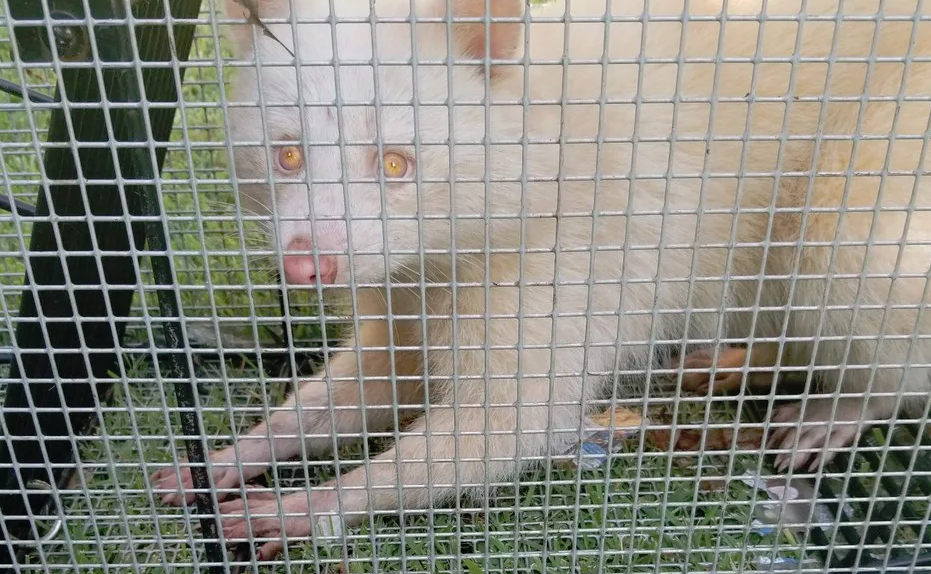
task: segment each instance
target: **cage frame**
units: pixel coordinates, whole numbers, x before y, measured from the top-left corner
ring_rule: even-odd
[[[34,441],[27,442],[23,452],[43,453],[45,466],[30,472],[11,473],[0,469],[0,482],[5,490],[16,490],[20,495],[0,494],[0,512],[4,516],[33,516],[45,513],[41,509],[54,499],[54,487],[68,480],[68,469],[54,465],[71,463],[71,449],[50,451],[44,436],[77,435],[88,423],[85,416],[66,420],[62,416],[51,422],[40,423],[32,417],[17,417],[17,411],[36,408],[35,396],[30,390],[36,382],[32,379],[49,379],[39,374],[66,371],[59,360],[54,367],[44,354],[34,366],[19,361],[17,356],[9,358],[17,376],[23,371],[23,384],[20,391],[15,384],[8,390],[3,413],[5,430],[10,427],[33,429]],[[160,311],[163,318],[168,318],[164,325],[171,348],[152,350],[160,367],[170,373],[169,378],[191,380],[189,385],[174,383],[180,407],[197,414],[194,398],[196,391],[191,373],[197,367],[186,360],[188,356],[182,352],[187,346],[183,324],[169,319],[177,317],[177,303],[170,288],[175,284],[171,263],[167,256],[152,256],[159,282],[166,288],[159,292]],[[156,220],[161,216],[153,185],[124,196],[122,188],[114,187],[120,191],[105,206],[122,210],[127,206],[138,211],[132,215],[152,216],[153,223],[132,230],[137,252],[143,249],[140,239],[148,242],[148,251],[165,252],[164,228]],[[66,284],[61,266],[63,262],[67,264],[74,256],[65,256],[61,238],[55,234],[50,224],[31,235],[30,252],[57,252],[61,260],[48,267],[29,265],[30,277],[35,284],[63,288]],[[824,551],[830,569],[856,568],[858,572],[880,572],[899,567],[911,567],[911,571],[931,572],[931,552],[889,561],[865,560],[858,550],[842,554]],[[86,208],[87,192],[81,193],[80,186],[71,186],[66,190],[52,190],[50,186],[47,194],[39,193],[39,203],[34,207],[19,203],[1,206],[21,216],[33,216],[40,218],[52,211],[57,214],[68,213],[77,207]],[[112,326],[115,317],[123,317],[128,310],[129,302],[114,305],[112,301],[101,301],[81,309],[95,314],[85,316],[110,318],[109,326],[117,335],[109,339],[92,337],[77,333],[61,342],[94,348],[108,349],[121,346],[121,334],[118,326]],[[178,62],[182,61],[189,50],[194,26],[176,25],[172,28],[154,26],[152,39],[160,40],[145,43],[153,49],[152,58],[176,57]],[[83,139],[108,134],[105,123],[99,122],[89,128],[90,132],[76,131],[69,124],[82,127],[86,122],[74,120],[75,109],[68,118],[67,106],[53,106],[52,125],[57,126],[50,134],[49,141],[88,141]],[[220,572],[225,561],[218,542],[211,539],[218,538],[215,522],[209,518],[214,512],[215,501],[208,496],[200,496],[197,501],[207,542],[207,552],[210,557],[212,571]],[[164,5],[170,6],[176,19],[195,19],[202,0],[170,0],[167,4],[161,0],[144,0],[134,5],[134,9],[153,11],[146,13],[148,18],[162,18]],[[79,72],[94,73],[94,68],[76,70],[60,70],[60,93],[67,94],[73,102],[79,86],[97,86],[98,79]],[[51,333],[30,331],[24,327],[22,334],[17,328],[17,346],[26,349],[45,349],[57,347],[71,348],[66,345],[48,345]],[[163,76],[143,71],[145,97],[151,97],[169,85],[167,97],[178,99],[174,81],[165,81]],[[99,9],[110,18],[121,19],[123,4],[120,0],[86,0],[93,9]],[[75,160],[70,153],[61,153],[61,157],[43,158],[47,173],[67,169],[67,162]],[[137,101],[140,96],[137,86],[133,87],[131,82],[122,82],[115,101],[126,102]],[[187,444],[189,456],[194,465],[203,464],[204,442],[188,439]],[[199,418],[181,416],[185,436],[201,436]],[[26,100],[42,105],[59,103],[58,97],[51,102],[18,86],[5,86],[9,90],[19,89]],[[137,136],[146,134],[145,122],[138,115],[126,123],[128,132]],[[60,408],[69,402],[67,393],[64,401],[59,401],[58,393],[43,393],[43,399],[52,399],[52,403],[43,403],[42,408]],[[50,486],[48,491],[38,495],[27,495],[29,481],[39,480]],[[9,519],[4,519],[4,526],[7,536],[33,528],[35,524],[8,524]],[[124,46],[137,31],[127,28],[114,27],[122,42],[114,42],[113,46]],[[931,445],[931,440],[924,429],[916,425],[908,425],[908,430],[925,445]],[[136,270],[133,256],[120,258],[118,268],[128,276]],[[170,117],[151,122],[153,133],[157,130],[166,136],[172,124]],[[78,374],[64,378],[87,379],[105,378],[79,374],[85,368],[86,357],[82,356],[71,368],[78,368]],[[202,470],[195,471],[196,488],[205,489],[211,486],[207,473]],[[112,281],[103,281],[94,265],[86,267],[93,272],[88,285],[113,285]],[[24,317],[35,315],[35,305],[26,300],[31,298],[32,291],[26,290],[27,295],[20,315]],[[813,527],[811,534],[817,544],[830,546],[831,542],[818,527]],[[916,516],[917,512],[909,501],[904,501],[894,515],[910,514]],[[819,482],[820,492],[825,498],[835,500],[839,498],[826,483]],[[103,403],[107,393],[106,384],[97,383],[90,396],[98,396]],[[931,470],[931,461],[915,458],[907,461],[910,468],[918,465]],[[924,495],[931,496],[931,481],[924,479],[916,486]],[[879,540],[891,535],[887,527],[877,527],[872,534]],[[843,534],[844,514],[835,504],[836,517],[844,538],[851,534]],[[866,537],[852,532],[849,544],[864,544]],[[90,232],[91,226],[87,225],[86,236],[95,238],[99,247],[105,235]],[[51,29],[47,13],[35,27]],[[63,302],[62,312],[69,312],[74,315],[71,299]],[[842,458],[833,464],[835,469],[843,469],[850,463]],[[7,0],[10,7],[25,5],[30,0]],[[0,562],[13,566],[13,557],[0,555]],[[871,464],[878,466],[878,456],[868,451]],[[927,542],[931,539],[930,529],[926,528],[921,536]],[[49,6],[58,2],[69,4],[68,0],[47,0]],[[888,446],[893,428],[885,430]],[[115,363],[115,353],[102,353]],[[0,552],[8,552],[9,545],[0,545]],[[148,178],[157,180],[159,173],[149,173]],[[4,457],[12,453],[3,452],[0,462],[7,462]],[[88,393],[89,386],[74,388]],[[157,82],[160,76],[163,82],[149,86],[149,81]],[[853,489],[857,489],[855,480],[850,482]],[[43,311],[51,308],[43,304]],[[16,26],[17,31],[27,26]],[[73,293],[65,288],[61,292]],[[32,531],[34,538],[38,531]],[[125,283],[130,286],[134,281]]]

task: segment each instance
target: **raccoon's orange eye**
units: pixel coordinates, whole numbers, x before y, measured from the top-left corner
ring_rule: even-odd
[[[281,169],[287,172],[291,172],[296,171],[302,168],[304,164],[303,152],[299,146],[285,146],[278,149],[278,162]]]
[[[389,178],[400,178],[407,175],[409,168],[409,162],[407,158],[401,154],[394,152],[388,152],[383,155],[383,168],[385,176]]]

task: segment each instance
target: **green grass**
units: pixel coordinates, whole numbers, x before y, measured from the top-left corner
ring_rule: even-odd
[[[463,500],[458,508],[439,508],[405,517],[378,516],[372,524],[353,530],[347,544],[331,550],[300,543],[287,554],[297,570],[337,572],[391,571],[420,572],[608,572],[740,570],[784,540],[750,533],[752,505],[757,495],[737,479],[724,490],[705,492],[698,487],[702,476],[740,473],[758,468],[757,457],[678,456],[669,452],[643,451],[637,441],[627,444],[606,468],[584,472],[550,467],[523,475],[516,484],[497,487],[485,504]],[[137,357],[124,360],[111,407],[104,407],[96,437],[79,442],[82,472],[75,488],[62,496],[66,527],[32,559],[36,563],[83,566],[82,571],[188,572],[190,568],[163,566],[190,562],[202,549],[185,510],[161,506],[147,491],[150,464],[171,462],[184,453],[180,442],[161,439],[168,429],[181,432],[176,416],[165,414],[175,403],[172,387],[160,385],[150,363]],[[183,312],[197,332],[246,340],[245,346],[270,345],[278,322],[277,284],[268,272],[268,264],[247,254],[240,238],[254,239],[256,232],[238,223],[229,184],[222,112],[206,104],[220,100],[212,43],[206,31],[196,44],[198,66],[188,72],[183,115],[194,151],[174,150],[167,157],[163,198]],[[280,402],[281,382],[256,383],[264,378],[258,366],[245,363],[203,366],[198,374],[203,423],[213,445],[223,445],[233,429],[244,430],[256,420],[240,410]],[[8,189],[20,199],[34,202],[40,164],[34,146],[45,134],[31,134],[30,118],[14,99],[0,94],[0,142],[23,144],[5,148],[3,157]],[[21,232],[28,241],[29,226],[0,216],[0,285],[7,311],[15,314],[23,273]],[[298,339],[308,341],[320,335],[312,299],[292,300],[292,311],[305,316],[298,324]],[[681,423],[701,423],[709,404],[683,401],[676,420]],[[334,476],[332,461],[311,461],[306,465],[313,484]],[[157,312],[157,302],[151,289],[144,301],[136,301],[135,317]],[[712,421],[734,421],[734,409],[718,401],[709,416]],[[129,343],[147,341],[148,335],[140,318],[128,331]],[[26,81],[40,88],[54,83],[47,72],[31,71]],[[339,452],[340,461],[360,461],[364,450],[360,447]],[[0,39],[0,62],[12,62],[8,43]],[[15,69],[0,66],[0,77],[20,81]],[[33,120],[40,130],[49,123],[47,113],[36,113]],[[183,142],[180,113],[172,141]],[[0,332],[2,345],[10,345],[9,331]],[[255,329],[253,317],[265,319],[265,328]],[[143,283],[152,284],[150,270],[144,267]]]
[[[727,473],[727,461],[720,457],[697,458],[647,451],[637,465],[637,442],[626,445],[608,468],[584,472],[558,467],[525,474],[513,486],[499,486],[485,505],[465,498],[459,508],[439,508],[400,519],[391,515],[378,516],[373,524],[353,530],[348,545],[330,549],[300,543],[287,554],[291,561],[330,564],[330,571],[371,572],[375,560],[384,571],[429,572],[585,572],[644,571],[659,567],[661,572],[700,571],[713,563],[719,572],[738,571],[779,541],[774,535],[762,536],[748,532],[754,493],[740,481],[730,482],[726,491],[704,492],[698,488],[698,466],[705,476]],[[173,453],[162,440],[145,438],[166,426],[162,392],[154,385],[136,381],[152,374],[144,363],[138,363],[112,403],[117,406],[104,415],[99,440],[85,441],[80,450],[90,493],[68,496],[68,532],[72,540],[86,543],[74,546],[78,563],[101,563],[101,551],[109,564],[148,563],[157,569],[161,559],[151,517],[158,516],[161,547],[179,563],[190,559],[185,511],[159,505],[146,493],[147,464],[172,461]],[[209,436],[227,437],[232,426],[245,430],[253,420],[240,415],[231,422],[226,401],[238,407],[263,404],[263,398],[253,386],[228,389],[222,384],[213,384],[204,398],[203,420]],[[334,476],[331,462],[311,461],[307,467],[314,485]],[[738,456],[730,473],[737,475],[756,466],[755,456]],[[361,446],[340,451],[340,462],[362,461]],[[700,412],[693,407],[681,419],[701,420]],[[300,477],[303,464],[295,462],[285,466]],[[298,478],[277,482],[285,487],[304,484]],[[103,537],[114,541],[100,546],[93,542]],[[249,367],[232,376],[249,377]],[[281,395],[272,391],[269,402],[279,401]],[[745,554],[725,549],[746,548]],[[373,440],[373,450],[384,446]],[[167,404],[175,404],[168,392]]]

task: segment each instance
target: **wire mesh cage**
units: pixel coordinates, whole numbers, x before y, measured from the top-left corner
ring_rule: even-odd
[[[918,0],[352,0],[4,0],[0,17],[0,287],[4,406],[0,460],[0,563],[6,571],[566,572],[929,572],[931,465],[926,399],[931,388],[926,307],[931,256],[925,160],[931,117],[931,8]]]

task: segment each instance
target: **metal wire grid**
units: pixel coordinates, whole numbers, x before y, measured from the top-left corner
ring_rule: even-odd
[[[171,234],[177,254],[175,261],[178,282],[187,285],[191,292],[185,300],[185,316],[206,318],[198,325],[194,325],[194,342],[201,338],[215,339],[212,316],[216,318],[232,331],[253,325],[255,321],[229,321],[237,316],[249,318],[250,309],[248,295],[237,289],[224,302],[224,308],[238,310],[223,317],[212,308],[204,284],[205,261],[196,250],[203,236],[217,246],[210,256],[210,271],[216,275],[215,281],[226,278],[226,283],[239,287],[243,281],[241,275],[246,267],[241,260],[236,260],[238,224],[231,227],[232,217],[222,215],[211,224],[203,225],[197,222],[190,182],[198,181],[196,196],[199,202],[214,212],[228,212],[232,203],[225,147],[217,141],[222,138],[222,120],[215,109],[205,108],[188,110],[186,130],[190,139],[204,143],[192,150],[186,149],[179,129],[173,136],[175,145],[161,174],[161,194],[172,230]],[[42,182],[34,143],[45,141],[49,116],[48,107],[28,110],[18,98],[0,94],[4,116],[4,181],[6,193],[25,204],[35,205],[37,186]],[[8,314],[18,312],[17,290],[23,289],[22,250],[17,232],[20,225],[28,238],[29,222],[19,222],[8,216],[3,223],[2,243],[5,256],[0,264],[8,297]],[[54,70],[24,66],[14,60],[10,39],[5,30],[0,45],[5,79],[18,80],[17,68],[21,67],[29,89],[48,95],[54,91]],[[185,90],[192,102],[209,102],[216,99],[218,87],[215,71],[203,66],[193,66],[185,81]],[[192,60],[209,63],[213,57],[211,39],[201,26]],[[260,316],[275,317],[280,313],[276,299],[255,297],[251,303]],[[158,332],[145,334],[146,324],[136,321],[128,329],[144,333],[129,337],[129,341],[146,340],[148,336],[161,337]],[[0,331],[0,345],[7,347],[1,353],[9,356],[10,334],[4,324]],[[145,284],[152,285],[151,269],[144,258],[139,261]],[[134,304],[133,317],[142,317],[143,313],[138,301]],[[234,253],[232,257],[220,255],[221,250]],[[34,132],[28,119],[31,114],[34,119]]]
[[[725,572],[812,555],[818,547],[834,552],[847,548],[887,560],[894,549],[916,554],[926,548],[927,494],[912,495],[908,488],[928,476],[922,457],[906,456],[901,470],[886,468],[898,453],[923,453],[925,440],[894,444],[885,436],[862,449],[867,455],[841,464],[815,480],[818,485],[833,484],[839,507],[852,506],[847,522],[856,535],[844,540],[827,524],[823,541],[791,539],[783,533],[768,533],[753,522],[765,507],[762,496],[740,484],[740,469],[767,475],[763,457],[737,453],[736,444],[727,445],[722,456],[706,452],[675,453],[672,448],[645,450],[648,440],[626,447],[604,471],[566,471],[549,467],[505,484],[483,486],[493,494],[486,502],[460,501],[423,512],[408,511],[403,521],[380,516],[372,527],[359,529],[346,544],[331,551],[306,544],[293,548],[283,566],[290,571],[428,570],[433,571],[573,571],[592,572],[703,569]],[[249,258],[261,251],[254,245],[241,245],[243,220],[232,208],[232,182],[225,167],[232,147],[226,138],[218,70],[223,66],[225,80],[248,62],[229,62],[215,44],[223,27],[208,9],[203,14],[185,82],[182,118],[159,180],[185,325],[202,328],[209,348],[225,326],[245,328],[245,341],[215,347],[254,352],[267,343],[258,315],[271,327],[281,323],[275,296],[281,289],[269,272],[256,279],[244,271]],[[176,461],[175,453],[164,450],[173,433],[168,386],[139,355],[128,353],[123,365],[126,374],[111,406],[99,408],[103,426],[82,440],[80,484],[57,493],[62,530],[23,570],[40,571],[70,570],[76,563],[89,570],[195,569],[203,558],[191,514],[157,504],[144,478],[155,461]],[[265,391],[291,382],[289,378],[271,378],[254,366],[222,363],[198,371],[204,422],[212,441],[228,439],[230,428],[244,429],[254,415],[264,413],[281,397]],[[45,106],[6,100],[0,106],[3,121],[2,146],[4,192],[31,202],[42,179],[38,169]],[[749,401],[673,400],[667,385],[650,391],[650,404],[671,417],[670,424],[651,425],[654,430],[703,429],[717,421],[727,428],[748,420]],[[28,237],[28,218],[3,217],[2,290],[7,312],[3,336],[8,346],[23,283],[23,237]],[[159,342],[153,280],[144,266],[139,289],[147,297],[136,302],[126,344]],[[628,19],[648,27],[682,23],[683,38],[689,27],[718,21],[719,15],[683,17],[681,10],[651,1],[648,10],[631,4]],[[799,17],[802,4],[776,8],[782,15],[730,17],[733,22],[760,22],[761,29],[779,22],[826,23],[905,19],[909,16],[876,16],[868,10],[857,16]],[[332,460],[279,463],[273,484],[303,488],[306,482],[288,475],[332,476]],[[0,70],[14,80],[35,82],[32,88],[52,87],[55,67],[28,65],[11,57],[0,59]],[[300,299],[285,314],[289,329],[320,318],[313,306]],[[316,350],[319,331],[311,327],[295,348],[281,347],[299,360],[301,351]],[[682,63],[682,55],[656,58],[641,53],[631,64]],[[773,62],[825,61],[828,66],[845,58],[792,55]],[[705,491],[700,481],[709,477],[728,481],[726,491]],[[364,460],[362,450],[338,453],[339,466]],[[894,536],[873,542],[864,530],[886,526]],[[896,504],[897,512],[879,518],[872,512],[885,500]],[[903,502],[916,504],[920,513],[908,517],[902,514]],[[681,107],[685,98],[678,96],[655,100]],[[747,100],[737,96],[716,98],[717,105]],[[822,572],[823,566],[809,562],[796,567]],[[655,374],[631,374],[635,384]],[[634,132],[630,143],[651,143]],[[642,104],[651,99],[639,93],[631,101]],[[800,102],[819,102],[814,95],[795,98]],[[640,177],[672,178],[667,174],[636,174]],[[700,178],[728,175],[704,170]],[[873,63],[874,56],[846,60]],[[0,49],[11,55],[8,37]],[[5,18],[3,27],[9,32],[14,24]],[[722,62],[712,55],[698,61]],[[814,510],[804,520],[814,523]],[[783,147],[789,138],[776,138]]]

